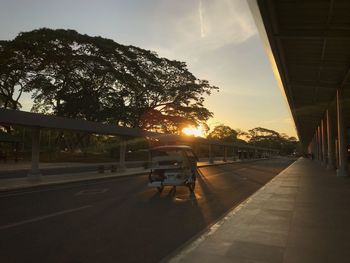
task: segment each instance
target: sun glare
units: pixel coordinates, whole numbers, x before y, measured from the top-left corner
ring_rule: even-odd
[[[186,134],[184,135],[199,137],[205,137],[205,133],[203,127],[201,126],[196,127],[190,126],[191,127],[186,127],[182,129],[182,133]]]

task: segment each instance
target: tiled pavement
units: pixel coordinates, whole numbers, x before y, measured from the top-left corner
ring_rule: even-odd
[[[223,219],[202,235],[176,253],[174,257],[165,260],[172,262],[210,262],[223,263],[227,262],[258,263],[295,263],[350,262],[350,178],[336,177],[335,172],[327,171],[321,164],[302,158],[294,163],[243,203],[234,209]]]

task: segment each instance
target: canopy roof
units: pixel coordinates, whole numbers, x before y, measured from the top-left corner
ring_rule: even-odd
[[[281,0],[275,1],[255,0],[249,2],[252,11],[263,39],[266,37],[265,45],[273,60],[272,64],[277,66],[276,77],[280,79],[293,116],[300,140],[305,144],[310,142],[316,128],[320,123],[321,118],[325,116],[325,111],[335,98],[337,88],[343,89],[347,93],[350,86],[350,1],[323,0],[315,1],[309,0],[299,1]]]

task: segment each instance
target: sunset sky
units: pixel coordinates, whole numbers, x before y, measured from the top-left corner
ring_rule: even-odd
[[[6,0],[0,0],[0,39],[5,40],[13,39],[19,32],[32,30],[43,27],[54,28],[73,29],[85,34],[110,38],[121,44],[129,44],[156,51],[159,55],[187,62],[189,69],[199,78],[209,80],[211,84],[220,87],[220,92],[207,97],[205,105],[216,115],[208,122],[211,127],[220,124],[225,124],[235,128],[246,130],[259,126],[276,130],[291,136],[296,136],[295,128],[287,104],[280,91],[275,80],[248,6],[245,0],[112,0]],[[29,110],[31,102],[28,97],[21,100],[25,110]]]

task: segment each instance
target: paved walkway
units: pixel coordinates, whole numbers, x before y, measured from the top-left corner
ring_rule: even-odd
[[[242,204],[237,207],[218,223],[214,225],[205,233],[193,240],[171,258],[166,260],[172,262],[198,262],[203,263],[208,262],[223,263],[228,262],[253,263],[303,263],[350,262],[350,178],[335,177],[335,172],[330,172],[316,162],[301,158],[294,163]]]

